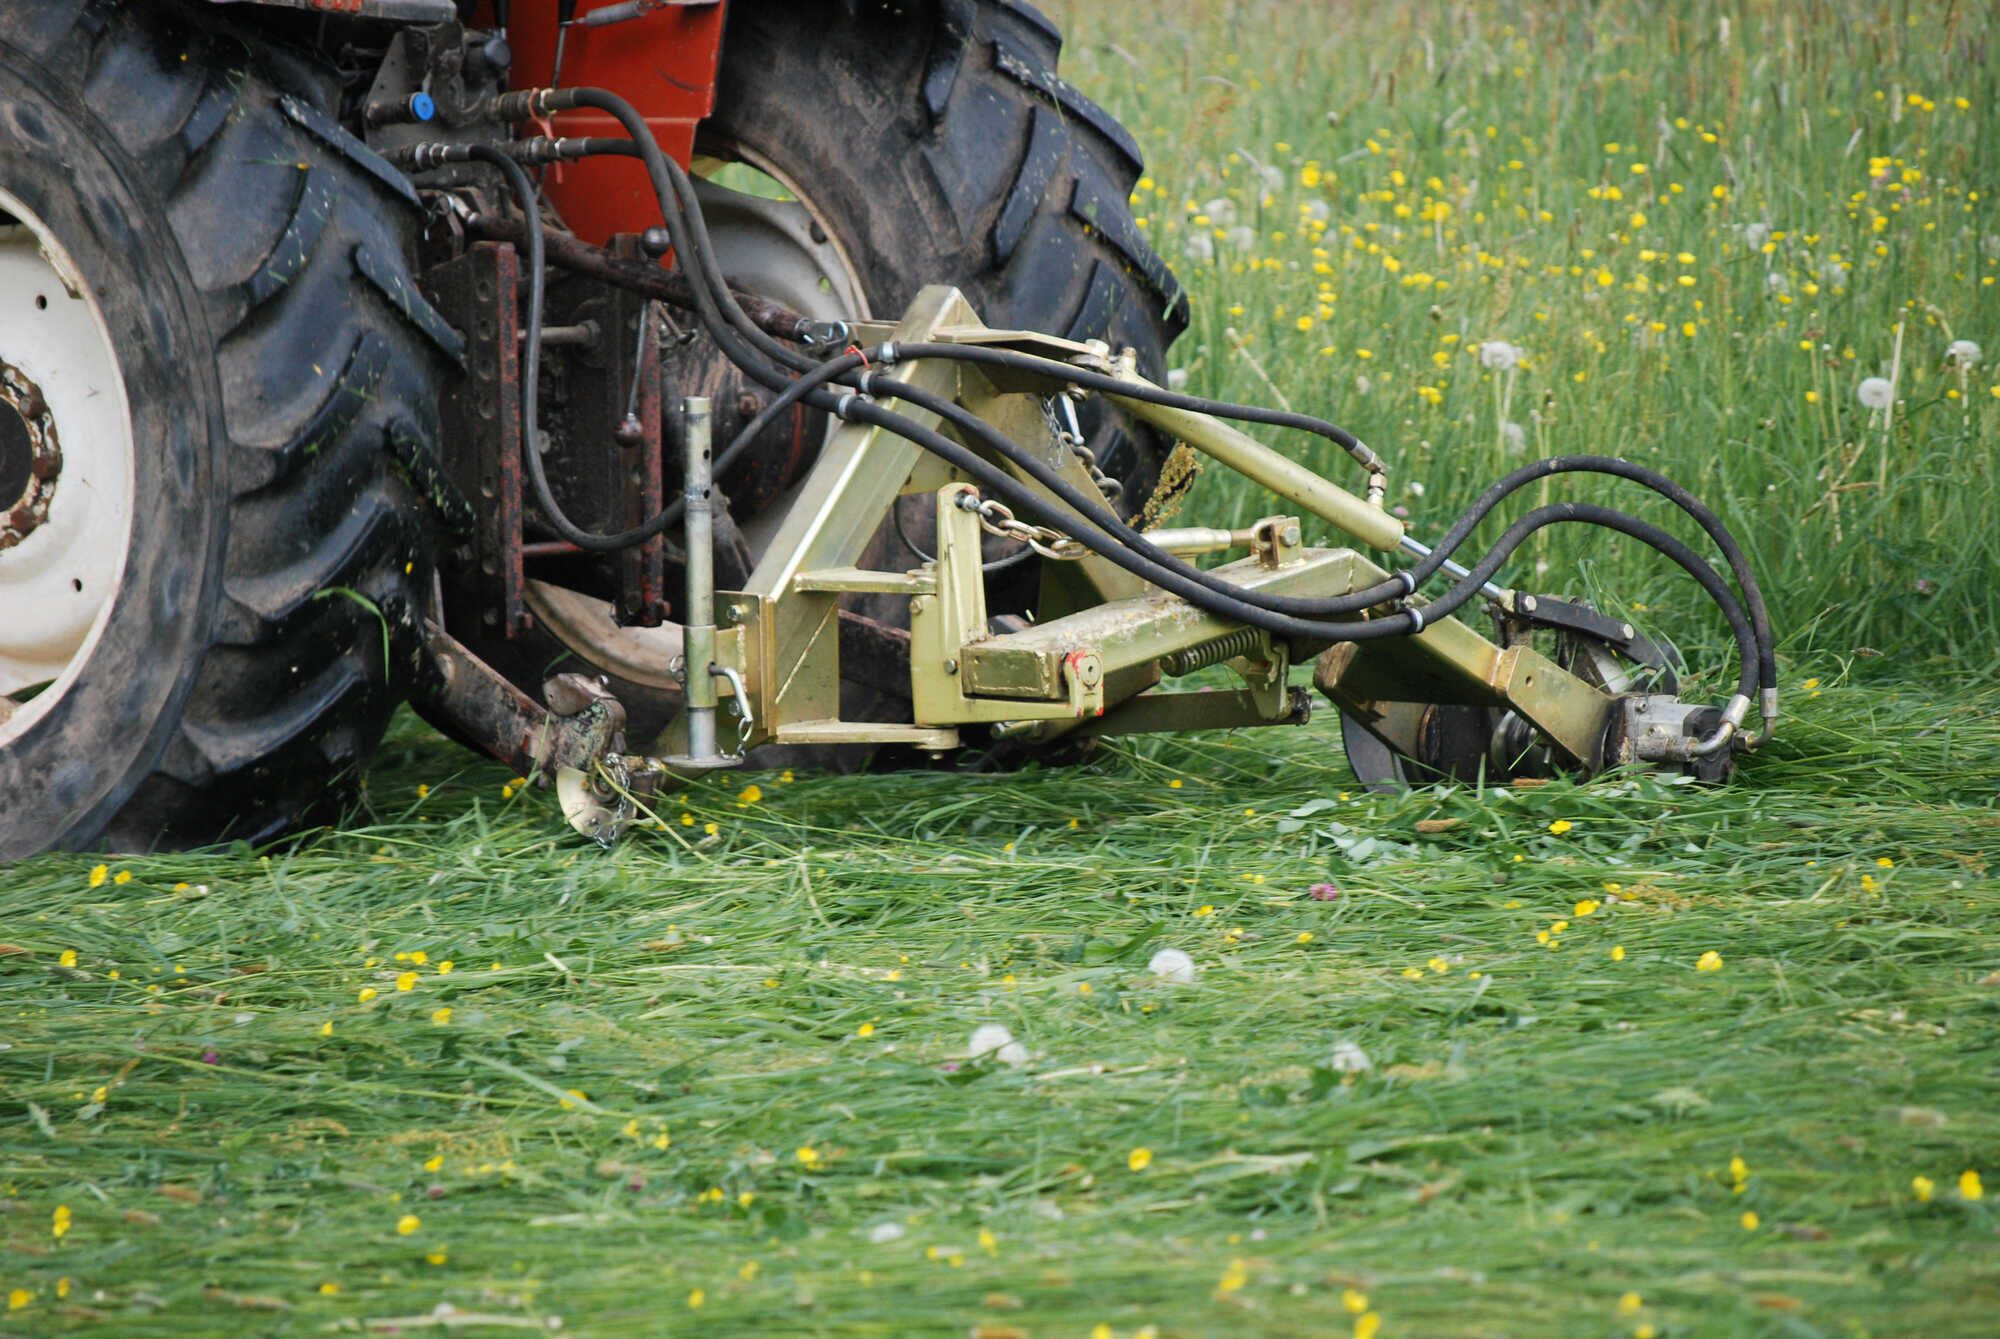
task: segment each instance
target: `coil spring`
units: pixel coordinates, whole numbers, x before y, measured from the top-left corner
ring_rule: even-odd
[[[1163,673],[1169,676],[1182,676],[1238,656],[1248,655],[1260,646],[1262,639],[1259,629],[1245,626],[1209,642],[1175,652],[1161,658],[1160,664]]]

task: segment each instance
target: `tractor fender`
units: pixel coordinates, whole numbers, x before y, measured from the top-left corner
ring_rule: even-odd
[[[442,23],[456,20],[459,16],[456,0],[208,0],[214,4],[248,4],[308,10],[334,16],[374,18],[388,20],[427,23]]]

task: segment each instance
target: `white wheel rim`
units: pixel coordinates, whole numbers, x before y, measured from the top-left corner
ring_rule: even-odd
[[[15,197],[0,188],[0,210],[17,222],[0,224],[0,363],[11,367],[15,398],[21,398],[24,383],[47,407],[36,428],[48,427],[60,454],[60,468],[42,518],[0,554],[0,746],[22,733],[73,688],[82,675],[115,605],[130,550],[136,482],[136,452],[129,400],[107,323],[94,293],[51,230]],[[0,497],[0,527],[20,498]],[[10,402],[0,402],[0,415],[21,415]],[[21,430],[7,424],[18,456]],[[0,460],[0,479],[19,476],[18,459],[10,476]]]

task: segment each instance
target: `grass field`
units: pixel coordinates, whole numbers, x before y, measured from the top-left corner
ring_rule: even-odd
[[[1635,455],[1690,482],[1749,540],[1779,623],[1788,721],[1728,789],[1629,780],[1377,797],[1353,785],[1330,714],[1306,729],[1120,743],[1080,770],[841,777],[758,773],[698,786],[609,854],[571,838],[549,797],[404,720],[347,829],[300,845],[124,860],[45,856],[0,874],[0,1334],[661,1333],[1049,1336],[1986,1336],[2000,1327],[2000,766],[1994,444],[2000,437],[2000,239],[1992,17],[1983,8],[1835,5],[1451,7],[1159,3],[1070,7],[1065,71],[1137,129],[1153,155],[1139,210],[1194,292],[1196,325],[1173,355],[1198,390],[1327,411],[1383,450],[1420,536],[1516,459],[1588,449]],[[1725,640],[1688,592],[1635,552],[1551,533],[1538,588],[1591,593],[1716,660]],[[1204,523],[1261,509],[1211,474],[1184,517]],[[1162,948],[1189,955],[1191,981],[1147,970]],[[974,1030],[995,1024],[1015,1048],[971,1057]],[[1873,376],[1893,383],[1889,410],[1859,399]],[[1982,342],[1993,357],[1948,359],[1951,340]]]

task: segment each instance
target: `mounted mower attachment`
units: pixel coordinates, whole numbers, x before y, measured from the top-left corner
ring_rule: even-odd
[[[686,622],[653,628],[612,626],[608,610],[542,609],[542,618],[598,618],[595,639],[620,641],[626,663],[665,668],[682,682],[686,706],[654,757],[623,753],[618,733],[554,720],[546,749],[522,757],[555,770],[564,811],[578,831],[607,842],[632,821],[650,793],[713,769],[734,767],[760,745],[901,744],[938,754],[960,747],[964,728],[1037,744],[1107,735],[1305,723],[1310,695],[1288,683],[1291,668],[1316,657],[1313,682],[1344,714],[1350,756],[1367,784],[1595,773],[1637,762],[1723,780],[1734,755],[1767,739],[1777,711],[1761,598],[1720,522],[1678,488],[1637,466],[1585,457],[1540,462],[1496,485],[1484,508],[1530,480],[1570,469],[1617,473],[1667,493],[1725,545],[1751,615],[1705,563],[1663,532],[1615,512],[1569,503],[1531,513],[1471,572],[1414,542],[1383,505],[1386,472],[1365,446],[1345,440],[1371,477],[1367,497],[1356,496],[1146,380],[1106,346],[984,327],[956,289],[925,288],[899,324],[856,324],[850,334],[869,359],[834,409],[842,419],[743,590],[713,590],[707,529],[713,467],[706,400],[686,400]],[[1582,605],[1494,586],[1489,577],[1526,533],[1558,519],[1606,524],[1663,549],[1717,597],[1738,635],[1744,685],[1723,709],[1679,701],[1670,657],[1633,630]],[[1097,470],[1061,429],[1065,401],[1090,392],[1270,490],[1301,513],[1271,515],[1242,530],[1162,529],[1118,537]],[[866,594],[908,600],[909,720],[844,720],[840,708],[843,597]],[[982,538],[989,532],[1027,543],[1044,557],[1040,622],[988,619]],[[936,557],[910,571],[858,567],[871,539],[906,494],[934,498]],[[1417,555],[1417,567],[1394,572],[1349,547],[1307,546],[1301,514],[1373,550]],[[1236,691],[1178,691],[1163,682],[1223,663],[1242,680]],[[1481,598],[1497,625],[1494,641],[1450,615]],[[607,705],[570,687],[550,701],[602,719]],[[1176,560],[1238,548],[1248,555],[1202,573]],[[1754,739],[1740,730],[1759,671],[1764,727]],[[1440,569],[1459,580],[1433,603],[1417,589]],[[1456,545],[1486,511],[1478,507],[1447,538]]]

